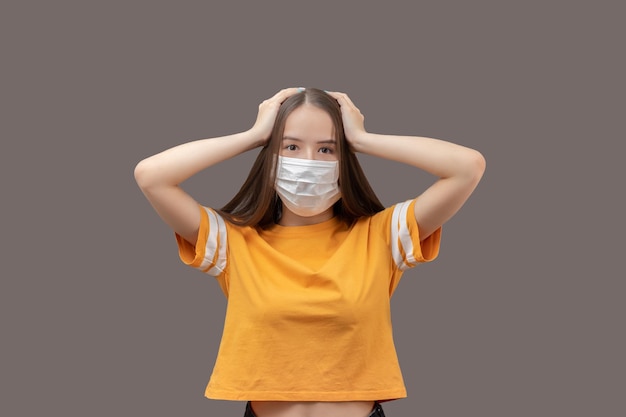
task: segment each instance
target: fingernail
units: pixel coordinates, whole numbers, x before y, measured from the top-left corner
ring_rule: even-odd
[[[305,90],[305,88],[303,87],[299,87],[297,88],[299,92],[301,92]]]

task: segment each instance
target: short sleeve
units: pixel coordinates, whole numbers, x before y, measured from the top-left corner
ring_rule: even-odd
[[[394,205],[391,222],[391,247],[392,255],[398,269],[403,270],[414,267],[420,263],[429,262],[433,260],[438,256],[441,236],[441,227],[439,228],[424,240],[420,242],[419,235],[419,227],[413,214],[414,210],[415,199]]]
[[[178,246],[179,256],[182,262],[202,272],[216,277],[222,274],[226,268],[227,260],[227,229],[223,218],[215,211],[207,207],[199,206],[201,213],[201,217],[197,240],[195,245],[191,244],[179,235],[175,235]]]

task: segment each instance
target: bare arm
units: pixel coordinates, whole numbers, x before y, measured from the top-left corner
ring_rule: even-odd
[[[279,91],[276,95],[260,104],[257,119],[253,127],[247,131],[227,136],[198,140],[179,145],[142,160],[135,167],[134,174],[137,184],[160,217],[177,233],[191,243],[195,245],[200,222],[200,215],[197,201],[180,187],[180,184],[194,175],[211,166],[262,145],[269,139],[279,106],[288,97],[298,91],[295,87]]]
[[[419,196],[414,212],[420,231],[420,240],[425,239],[453,216],[463,205],[477,186],[485,170],[485,159],[478,151],[442,140],[424,137],[385,135],[366,132],[363,126],[364,118],[358,109],[344,93],[331,93],[338,101],[341,106],[346,136],[351,148],[355,151],[411,165],[440,178]]]

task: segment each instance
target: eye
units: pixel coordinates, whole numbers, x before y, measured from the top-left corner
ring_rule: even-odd
[[[292,151],[293,151],[297,150],[297,146],[294,144],[290,144],[286,146],[285,149]]]
[[[327,154],[331,154],[333,153],[333,149],[326,147],[322,147],[324,148],[320,148],[319,152]]]

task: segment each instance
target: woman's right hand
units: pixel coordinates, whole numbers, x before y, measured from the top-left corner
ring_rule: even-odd
[[[260,140],[261,146],[264,146],[270,138],[280,106],[288,97],[303,91],[303,88],[287,88],[280,91],[270,98],[265,100],[259,105],[259,109],[255,123],[250,130]]]

